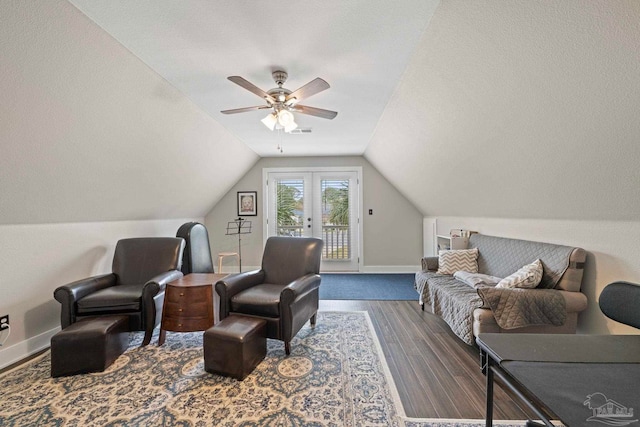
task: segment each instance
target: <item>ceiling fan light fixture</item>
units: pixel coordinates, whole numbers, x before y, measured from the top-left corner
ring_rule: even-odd
[[[291,121],[290,123],[284,126],[284,131],[287,133],[289,133],[297,128],[299,126],[294,122],[296,121]]]
[[[261,120],[262,123],[268,128],[273,131],[275,127],[278,122],[276,115],[273,113],[271,113]]]
[[[260,121],[270,130],[283,130],[288,133],[298,128],[293,112],[329,119],[335,118],[338,112],[298,104],[298,102],[329,88],[329,83],[318,77],[294,91],[282,87],[287,78],[287,73],[283,71],[275,71],[271,74],[278,87],[266,92],[240,76],[229,76],[228,80],[257,95],[265,100],[267,105],[232,109],[220,111],[224,114],[233,114],[267,109],[272,112]]]
[[[278,123],[284,127],[287,127],[290,123],[294,123],[294,117],[292,113],[286,110],[280,110],[277,115],[277,117]]]

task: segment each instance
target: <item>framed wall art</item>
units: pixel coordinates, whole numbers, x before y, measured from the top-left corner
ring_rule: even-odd
[[[257,216],[257,191],[238,191],[237,194],[237,212],[239,217],[246,216]]]

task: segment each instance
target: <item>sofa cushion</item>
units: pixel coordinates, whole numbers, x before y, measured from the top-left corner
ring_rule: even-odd
[[[77,310],[78,314],[87,315],[87,314],[96,313],[132,311],[140,311],[142,292],[144,285],[118,285],[102,289],[92,293],[82,298],[77,301]]]
[[[232,297],[230,303],[232,312],[249,314],[268,317],[279,317],[280,294],[285,286],[282,285],[263,283],[249,288],[240,292]]]
[[[452,275],[457,271],[464,271],[472,273],[478,273],[478,267],[477,261],[478,255],[478,248],[473,249],[457,250],[443,250],[439,251],[438,268],[438,274],[448,275]]]
[[[538,286],[542,278],[543,272],[543,268],[540,260],[538,259],[532,263],[524,266],[514,273],[501,280],[496,286],[498,288],[520,288],[531,289]]]
[[[469,242],[469,248],[478,248],[479,252],[478,261],[478,272],[499,277],[506,277],[523,266],[540,258],[543,265],[543,276],[539,288],[554,288],[568,267],[570,256],[574,248],[555,244],[521,240],[484,235],[475,233],[471,235]]]

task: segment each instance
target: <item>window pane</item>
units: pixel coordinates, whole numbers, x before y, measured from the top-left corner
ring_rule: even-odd
[[[303,235],[304,217],[304,183],[303,179],[280,179],[276,181],[276,189],[277,193],[276,202],[276,218],[277,222],[276,233],[279,236],[297,236],[299,237]]]
[[[321,190],[322,216],[322,237],[324,241],[323,259],[340,260],[349,260],[351,256],[351,239],[349,216],[350,218],[349,193],[349,179],[324,179],[320,180]]]

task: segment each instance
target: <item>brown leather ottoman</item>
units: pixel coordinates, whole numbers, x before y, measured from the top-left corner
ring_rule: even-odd
[[[129,329],[129,321],[127,316],[102,316],[100,317],[90,317],[76,322],[54,335],[51,339],[51,376],[55,377],[103,371],[113,363],[128,347]]]
[[[203,339],[204,351],[204,363],[206,371],[236,378],[242,381],[263,360],[266,354],[266,320],[237,315],[231,315],[205,331]]]

